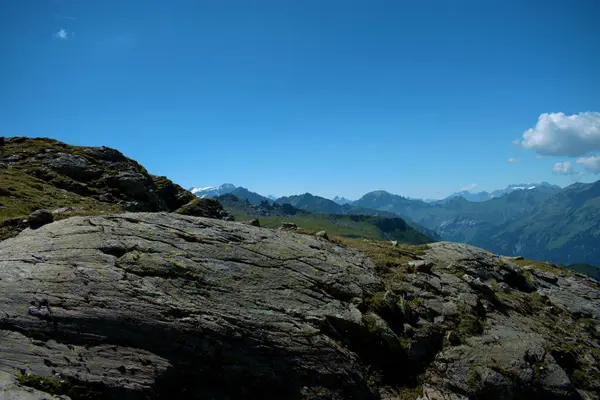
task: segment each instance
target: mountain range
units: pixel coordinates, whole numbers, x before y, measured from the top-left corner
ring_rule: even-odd
[[[503,189],[486,192],[458,192],[442,200],[430,201],[410,198],[380,190],[367,193],[358,200],[352,201],[339,196],[329,199],[308,193],[273,199],[230,184],[214,187],[192,190],[197,196],[214,197],[218,193],[230,193],[255,205],[263,201],[281,204],[289,204],[298,209],[313,213],[337,215],[360,215],[386,217],[401,217],[414,228],[433,239],[461,242],[476,245],[505,255],[523,255],[532,259],[542,259],[564,264],[585,263],[600,265],[600,226],[600,181],[592,184],[577,183],[562,189],[546,182],[513,184]]]
[[[201,198],[213,198],[231,193],[240,199],[247,200],[252,204],[259,205],[262,201],[273,202],[277,198],[274,196],[264,196],[254,192],[252,192],[243,187],[237,187],[232,184],[227,183],[219,186],[213,186],[201,188],[199,187],[194,187],[189,189],[192,193]]]
[[[481,202],[493,199],[493,198],[500,197],[519,190],[531,190],[535,189],[542,190],[546,190],[552,192],[557,192],[561,190],[560,186],[550,184],[546,182],[539,183],[530,183],[512,184],[503,189],[495,190],[491,192],[484,191],[478,192],[474,192],[466,190],[454,193],[440,201],[446,201],[456,197],[462,197],[467,200],[473,202]],[[435,201],[425,201],[428,202],[436,202]]]
[[[315,232],[326,231],[330,235],[352,238],[361,238],[396,241],[400,243],[421,244],[431,243],[436,239],[414,226],[396,215],[375,210],[353,210],[351,206],[340,206],[340,208],[330,208],[330,212],[326,213],[320,212],[312,213],[306,209],[319,209],[318,204],[329,202],[334,203],[330,200],[322,198],[318,199],[309,194],[299,196],[293,202],[297,205],[307,204],[308,207],[298,208],[290,204],[289,200],[270,204],[265,202],[255,205],[232,194],[227,194],[214,198],[238,221],[248,221],[258,218],[260,226],[271,228],[277,228],[284,222],[293,222],[303,229]]]

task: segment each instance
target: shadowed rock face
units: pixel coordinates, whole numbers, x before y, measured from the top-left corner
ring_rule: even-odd
[[[52,223],[0,243],[0,393],[25,393],[17,381],[28,375],[68,381],[71,394],[76,386],[94,398],[135,399],[155,398],[220,399],[399,399],[407,385],[419,385],[418,394],[427,399],[518,399],[522,398],[593,399],[599,395],[597,325],[600,307],[599,283],[561,270],[537,273],[475,247],[444,242],[431,244],[421,255],[386,245],[406,262],[388,263],[383,270],[360,252],[320,238],[225,221],[163,213],[133,213],[98,217],[76,217]]]

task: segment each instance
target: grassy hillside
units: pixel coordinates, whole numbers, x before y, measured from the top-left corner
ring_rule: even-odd
[[[26,218],[30,212],[41,208],[54,209],[65,207],[72,207],[77,210],[54,215],[56,220],[79,214],[94,214],[111,213],[121,211],[121,207],[115,204],[102,202],[90,197],[86,197],[58,188],[51,184],[30,175],[21,168],[0,168],[0,241],[16,233],[10,225],[2,225],[5,221],[15,218]]]
[[[347,204],[341,205],[331,200],[318,196],[307,193],[307,194],[284,197],[277,199],[275,203],[281,205],[288,204],[300,210],[316,214],[345,215],[360,215],[381,217],[394,218],[400,217],[410,225],[410,226],[424,235],[435,240],[441,240],[441,238],[435,231],[424,226],[405,216],[400,216],[391,212]]]
[[[361,238],[377,240],[395,240],[400,243],[417,245],[431,243],[432,239],[412,228],[402,218],[392,218],[351,215],[333,215],[300,213],[296,215],[280,216],[259,216],[261,226],[269,228],[277,228],[284,222],[293,222],[304,231],[316,232],[324,230],[330,235],[351,238]],[[236,221],[243,221],[253,219],[257,216],[225,205],[226,210],[235,217]]]
[[[54,210],[59,208],[70,207],[71,211],[56,213],[55,219],[65,218],[72,215],[86,215],[117,212],[125,210],[138,211],[171,211],[190,201],[194,196],[165,177],[150,175],[139,163],[126,157],[116,150],[104,147],[88,147],[72,146],[49,138],[34,138],[17,137],[0,139],[0,240],[15,234],[25,226],[20,222],[31,212],[38,209]]]

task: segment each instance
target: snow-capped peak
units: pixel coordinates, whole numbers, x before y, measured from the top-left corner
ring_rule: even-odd
[[[197,187],[190,189],[192,193],[201,198],[214,197],[226,194],[233,192],[236,188],[236,186],[229,184],[224,184],[219,186]]]
[[[190,190],[193,194],[197,194],[195,193],[211,190],[215,190],[219,188],[219,186],[208,186],[210,187],[198,188],[191,188]]]

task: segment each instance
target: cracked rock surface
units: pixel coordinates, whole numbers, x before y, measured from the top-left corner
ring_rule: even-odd
[[[376,246],[380,258],[370,258],[360,250],[322,238],[225,221],[165,213],[130,213],[104,216],[74,217],[23,231],[16,237],[0,242],[0,395],[17,399],[68,398],[148,399],[159,398],[210,399],[509,399],[597,399],[600,392],[598,325],[600,313],[600,286],[593,280],[551,267],[543,270],[520,265],[472,246],[444,242],[431,244],[419,254],[396,247],[360,241],[363,246]],[[40,381],[47,386],[54,384],[53,394],[42,394]]]
[[[148,394],[181,398],[253,398],[258,395],[270,398],[375,398],[375,390],[368,386],[365,371],[357,356],[321,332],[321,327],[332,324],[361,327],[361,313],[351,301],[368,296],[382,286],[365,256],[317,238],[267,230],[241,224],[162,213],[150,214],[127,214],[103,217],[75,217],[21,233],[18,237],[0,242],[0,336],[0,370],[10,374],[19,369],[45,377],[56,374],[95,386],[114,398],[141,398]]]

